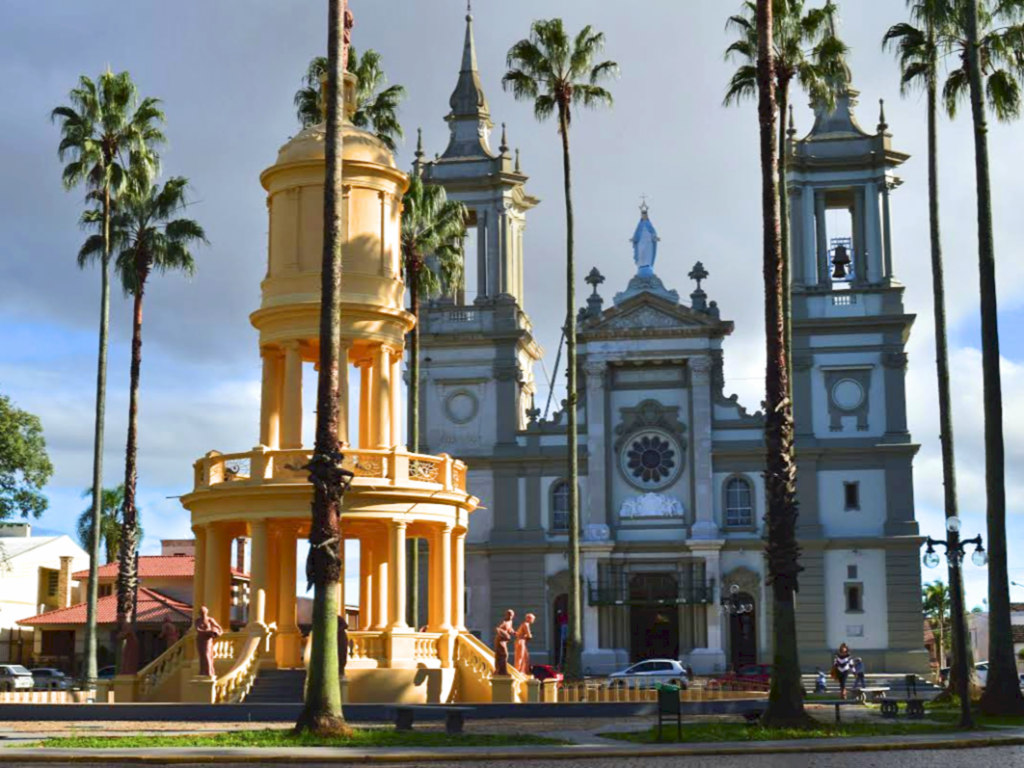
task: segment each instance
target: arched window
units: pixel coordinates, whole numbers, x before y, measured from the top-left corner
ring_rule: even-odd
[[[725,489],[725,527],[750,527],[754,526],[753,491],[750,483],[745,479],[738,477],[733,477],[727,481]]]
[[[570,511],[570,486],[567,480],[559,480],[552,486],[551,495],[551,531],[568,531]]]

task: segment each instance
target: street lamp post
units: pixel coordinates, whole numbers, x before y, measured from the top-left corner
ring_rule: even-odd
[[[974,727],[970,706],[968,664],[966,644],[967,631],[963,591],[960,570],[966,545],[975,545],[975,550],[972,554],[972,562],[979,567],[984,567],[989,562],[980,535],[970,539],[960,540],[960,519],[954,516],[946,519],[947,537],[945,541],[928,537],[926,541],[927,547],[923,560],[925,567],[934,568],[940,564],[940,555],[934,551],[936,546],[945,548],[948,564],[954,652],[954,672],[961,711],[960,726],[966,728]],[[941,667],[942,651],[940,647],[939,655]]]

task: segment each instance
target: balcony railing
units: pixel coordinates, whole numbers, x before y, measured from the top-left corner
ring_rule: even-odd
[[[376,480],[380,484],[398,487],[422,486],[437,490],[466,492],[466,464],[444,454],[436,456],[409,453],[403,447],[385,450],[353,449],[346,452],[343,466],[354,474],[356,486],[362,484],[361,479]],[[308,482],[308,472],[304,468],[312,457],[312,450],[276,450],[260,447],[246,453],[222,454],[214,450],[194,463],[195,490],[231,485],[246,485]]]
[[[687,583],[682,581],[675,583],[674,579],[657,580],[648,578],[632,585],[627,578],[610,580],[601,580],[596,583],[588,581],[588,597],[590,606],[617,606],[655,607],[677,605],[707,605],[714,601],[714,580],[701,583]]]

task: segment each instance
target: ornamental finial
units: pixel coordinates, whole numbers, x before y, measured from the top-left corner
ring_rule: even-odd
[[[695,280],[697,283],[697,291],[701,290],[701,282],[709,277],[709,274],[703,265],[702,262],[698,261],[690,272],[688,276],[691,280]]]
[[[886,121],[884,106],[884,99],[879,98],[880,106],[880,110],[879,123],[877,129],[879,134],[885,133],[889,127]]]
[[[508,145],[507,136],[507,125],[503,121],[502,126],[502,132],[501,143],[499,149],[502,155],[503,156],[507,155],[509,149]]]

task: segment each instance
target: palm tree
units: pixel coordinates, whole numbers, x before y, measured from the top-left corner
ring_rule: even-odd
[[[778,165],[776,86],[773,5],[772,0],[757,0],[754,17],[757,46],[756,75],[759,103],[763,233],[763,270],[765,285],[766,373],[766,414],[765,423],[766,465],[765,474],[768,582],[773,590],[773,612],[774,666],[768,705],[762,717],[763,724],[775,727],[808,727],[814,722],[804,710],[798,651],[794,596],[798,589],[799,559],[800,550],[796,537],[796,466],[794,456],[794,425],[792,404],[789,398],[788,355],[783,302],[784,294]]]
[[[101,499],[102,509],[100,536],[105,549],[105,562],[111,563],[116,560],[121,538],[121,513],[124,501],[125,486],[121,484],[113,488],[104,488]],[[93,519],[93,509],[91,504],[87,509],[83,510],[77,521],[76,527],[78,539],[86,547],[91,542]],[[83,491],[82,498],[92,498],[92,488]],[[141,524],[138,528],[140,542],[143,534]],[[137,509],[137,515],[142,511]]]
[[[823,104],[832,110],[838,93],[846,84],[846,46],[835,33],[837,6],[830,0],[821,8],[806,8],[804,0],[773,0],[773,43],[772,48],[777,106],[783,122],[791,104],[790,88],[794,82],[801,86],[815,104]],[[738,32],[739,38],[726,49],[726,59],[739,59],[742,63],[730,80],[723,103],[728,106],[757,95],[757,70],[758,40],[755,1],[746,0],[740,13],[729,18],[725,28]],[[785,130],[778,130],[780,223],[783,258],[783,312],[788,346],[792,344],[789,214],[786,157],[787,136]]]
[[[163,186],[153,183],[148,174],[137,175],[132,167],[128,187],[118,199],[112,225],[117,230],[116,239],[120,247],[116,259],[116,270],[126,295],[133,297],[133,322],[130,371],[129,410],[125,474],[118,558],[117,603],[117,623],[134,634],[137,602],[137,549],[141,536],[136,505],[138,425],[138,408],[142,355],[142,325],[144,296],[148,279],[155,272],[179,271],[191,276],[196,268],[190,248],[206,241],[204,230],[194,220],[177,217],[187,205],[188,180],[182,177],[171,178]],[[95,235],[86,242],[85,249],[103,250],[103,235]],[[120,669],[120,674],[133,674],[138,670]]]
[[[947,519],[958,516],[953,425],[952,416],[944,284],[944,270],[939,213],[937,124],[938,118],[940,38],[949,34],[954,15],[952,0],[908,0],[912,21],[893,25],[883,37],[883,47],[895,48],[901,66],[901,91],[904,95],[920,86],[926,93],[928,153],[929,213],[937,376],[939,400],[940,437],[943,469],[945,515]],[[950,599],[953,605],[953,647],[965,646],[966,669],[961,670],[959,664],[954,664],[950,673],[948,692],[957,691],[963,703],[968,701],[973,673],[969,635],[965,630],[963,574],[955,560],[949,560]],[[969,706],[965,705],[961,715],[970,719]]]
[[[945,666],[945,653],[947,645],[947,639],[945,635],[945,628],[951,617],[950,608],[950,590],[944,582],[937,580],[922,586],[922,594],[923,610],[933,629],[937,631],[938,641],[938,651],[937,655],[940,669]]]
[[[995,4],[984,0],[958,0],[950,38],[945,41],[947,49],[959,55],[960,67],[950,73],[944,88],[947,109],[952,116],[961,97],[969,94],[974,127],[979,253],[980,295],[985,435],[990,624],[989,649],[989,675],[981,701],[982,711],[993,715],[1024,714],[1024,698],[1020,689],[1013,652],[1007,561],[1005,476],[1005,462],[991,185],[988,153],[986,99],[999,120],[1008,121],[1019,116],[1021,108],[1021,85],[1018,77],[1024,66],[1024,24],[1016,23],[1024,12],[1024,0],[1001,0]]]
[[[397,116],[399,107],[406,94],[405,88],[400,85],[387,86],[388,79],[383,69],[381,54],[371,49],[366,50],[360,58],[355,48],[350,48],[349,71],[357,76],[356,110],[351,121],[357,127],[371,130],[394,153],[397,149],[396,138],[404,139],[404,133]],[[321,78],[328,68],[327,58],[318,56],[311,60],[303,80],[304,85],[295,93],[294,100],[297,118],[304,129],[322,121]]]
[[[314,588],[311,649],[303,707],[294,731],[326,735],[350,734],[343,715],[338,660],[338,587],[344,573],[341,520],[345,473],[340,441],[340,362],[341,322],[340,303],[342,272],[343,161],[342,126],[344,115],[343,92],[345,29],[352,22],[346,0],[329,0],[327,85],[325,94],[326,112],[323,256],[321,270],[320,342],[316,432],[313,456],[307,466],[314,489],[309,552],[306,569]]]
[[[165,120],[157,99],[147,98],[141,100],[128,72],[114,74],[108,70],[94,81],[83,75],[69,94],[70,104],[57,107],[51,113],[51,120],[62,124],[58,156],[65,165],[62,176],[65,188],[69,190],[83,183],[99,197],[102,208],[102,249],[90,255],[99,259],[101,268],[100,324],[93,462],[93,531],[100,531],[102,512],[102,481],[110,286],[109,269],[112,246],[110,229],[113,201],[126,185],[128,162],[139,171],[155,172],[158,159],[154,148],[165,140],[160,126]],[[83,677],[88,688],[94,688],[97,675],[97,621],[99,537],[95,535],[89,545],[90,569],[87,596],[87,623],[85,636]],[[81,269],[91,260],[79,253],[78,264]]]
[[[574,222],[571,180],[570,133],[573,107],[595,108],[614,104],[612,94],[599,83],[618,74],[618,65],[610,60],[594,63],[604,48],[605,36],[587,25],[573,39],[567,32],[561,19],[533,21],[529,37],[514,44],[507,55],[508,72],[502,77],[503,88],[511,91],[517,100],[532,101],[536,118],[541,122],[556,115],[562,144],[567,235],[566,280],[567,397],[566,408],[568,415],[569,517],[570,622],[567,655],[567,677],[578,680],[582,674],[581,590],[579,556],[579,525],[576,327],[575,293]]]
[[[411,307],[416,323],[409,335],[410,360],[409,415],[409,448],[414,454],[420,451],[419,427],[420,378],[419,371],[419,343],[420,299],[438,296],[443,292],[454,293],[464,286],[463,250],[466,233],[467,210],[462,203],[447,199],[444,187],[424,184],[418,173],[410,175],[410,189],[404,194],[401,242],[404,274],[411,298]],[[414,537],[411,545],[410,614],[412,626],[419,627],[419,584],[420,556],[419,539]]]
[[[466,235],[467,210],[461,202],[448,200],[444,187],[425,184],[419,175],[412,173],[410,179],[410,186],[403,198],[403,208],[401,242],[404,276],[410,293],[411,309],[417,322],[410,334],[410,415],[409,446],[413,453],[419,452],[419,334],[420,300],[460,290],[464,284],[463,248]]]

